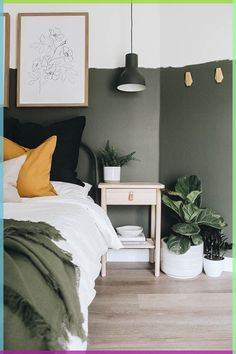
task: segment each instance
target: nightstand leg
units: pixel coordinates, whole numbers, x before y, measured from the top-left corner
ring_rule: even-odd
[[[107,254],[103,255],[101,259],[102,261],[101,275],[102,277],[106,277],[106,266],[107,258]]]
[[[149,263],[153,264],[155,262],[154,257],[154,249],[149,249]]]
[[[107,258],[107,254],[106,254],[102,256],[101,260],[102,266],[101,271],[101,275],[102,277],[106,277],[106,268]],[[107,214],[106,194],[106,189],[102,189],[101,194],[101,206]]]
[[[151,232],[150,234],[152,239],[156,238],[155,237],[155,230],[156,214],[156,207],[155,205],[151,205]]]
[[[155,240],[155,229],[156,213],[156,207],[155,205],[151,205],[151,226],[150,235],[153,240]],[[150,263],[154,263],[155,261],[154,249],[150,249],[149,252],[149,261]]]
[[[155,269],[154,273],[156,277],[159,277],[160,273],[160,260],[159,262],[160,256],[160,249],[157,249],[156,247],[155,252]]]
[[[161,194],[160,190],[157,190],[157,195],[156,214],[156,232],[155,239],[156,237],[155,244],[155,276],[158,277],[160,273],[160,247],[161,221]]]

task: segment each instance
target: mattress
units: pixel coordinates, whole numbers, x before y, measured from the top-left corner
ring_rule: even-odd
[[[38,221],[43,221],[53,226],[60,232],[64,239],[59,241],[54,241],[60,248],[71,253],[73,258],[73,263],[80,267],[80,280],[78,290],[82,311],[85,319],[84,326],[86,333],[88,332],[88,307],[96,295],[95,288],[95,281],[99,274],[101,267],[101,256],[107,252],[108,248],[118,249],[122,246],[106,214],[91,198],[76,192],[72,188],[69,192],[61,195],[50,197],[22,198],[20,203],[4,203],[4,218],[8,219]],[[67,350],[84,350],[87,346],[86,342],[81,342],[80,338],[71,336],[68,345]]]

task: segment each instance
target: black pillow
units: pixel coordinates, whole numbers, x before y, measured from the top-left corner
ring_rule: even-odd
[[[12,117],[7,119],[9,126],[11,123],[15,131],[10,138],[7,134],[9,130],[6,126],[5,132],[6,132],[6,137],[27,148],[35,148],[52,135],[57,135],[57,143],[55,151],[53,155],[50,177],[51,181],[60,181],[78,184],[84,186],[83,182],[76,178],[76,169],[79,155],[79,151],[82,135],[85,125],[85,117],[82,116],[44,126],[36,123],[21,123]]]
[[[13,118],[6,118],[5,116],[4,121],[4,127],[3,125],[4,131],[4,137],[5,137],[13,141],[15,141],[17,126],[18,128],[19,121],[17,119]]]

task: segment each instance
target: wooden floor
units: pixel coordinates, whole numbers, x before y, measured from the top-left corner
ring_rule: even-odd
[[[129,263],[109,263],[108,268],[108,274],[106,278],[99,277],[96,283],[97,296],[89,309],[89,334],[88,349],[150,349],[154,350],[169,349],[192,350],[203,349],[228,350],[232,348],[231,340],[232,336],[231,327],[231,294],[232,286],[231,281],[232,273],[225,272],[219,279],[207,278],[204,274],[192,280],[176,280],[163,275],[156,279],[152,274],[148,264],[140,263],[133,264]]]

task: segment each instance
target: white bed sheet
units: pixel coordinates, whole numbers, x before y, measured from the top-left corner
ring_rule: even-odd
[[[95,284],[95,280],[99,274],[101,267],[101,255],[105,254],[109,248],[120,249],[122,246],[111,224],[109,219],[103,210],[88,197],[56,196],[52,197],[22,198],[22,203],[4,203],[4,218],[8,219],[11,218],[18,220],[44,221],[55,227],[66,240],[55,242],[62,249],[68,251],[72,254],[74,263],[80,267],[80,284],[78,289],[81,306],[85,321],[84,328],[87,334],[88,326],[88,307],[94,298],[96,293],[94,288]],[[66,350],[85,350],[87,346],[86,342],[82,343],[79,338],[70,336],[70,341]]]

